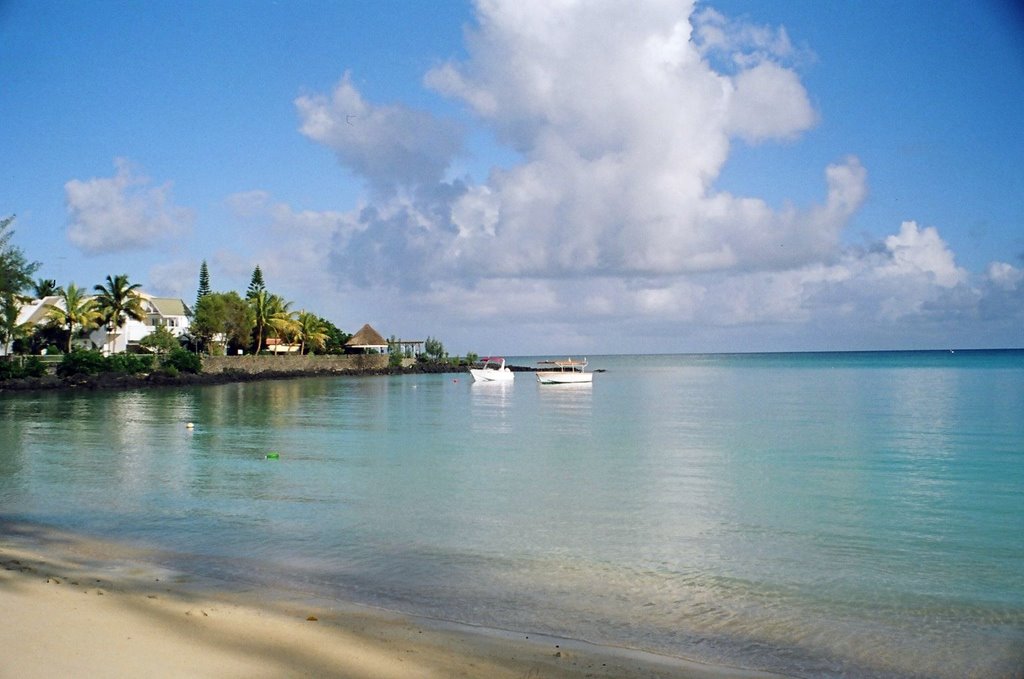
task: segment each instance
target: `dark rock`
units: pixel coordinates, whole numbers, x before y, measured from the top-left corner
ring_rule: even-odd
[[[234,370],[212,373],[181,373],[173,375],[158,371],[149,374],[129,375],[117,373],[106,373],[98,375],[76,375],[61,377],[50,375],[37,378],[21,378],[9,380],[0,380],[0,392],[52,390],[81,390],[138,389],[142,388],[194,386],[321,376],[347,376],[464,373],[469,371],[464,365],[457,367],[442,363],[430,363],[424,362],[406,368],[390,367],[377,369],[311,370],[280,370],[252,373],[239,370]]]

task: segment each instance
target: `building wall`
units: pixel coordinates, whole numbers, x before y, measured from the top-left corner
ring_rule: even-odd
[[[189,330],[189,319],[186,317],[170,316],[160,319],[151,313],[145,321],[139,321],[129,318],[116,332],[114,342],[109,342],[109,338],[106,328],[102,327],[90,333],[89,338],[92,343],[105,354],[109,352],[120,353],[126,350],[129,343],[136,344],[142,339],[156,330],[156,323],[163,324],[173,335],[180,337]]]
[[[388,355],[283,355],[277,356],[253,355],[231,356],[206,356],[202,357],[203,373],[218,373],[228,371],[238,371],[254,374],[265,372],[303,371],[314,372],[338,372],[383,369],[388,366]]]

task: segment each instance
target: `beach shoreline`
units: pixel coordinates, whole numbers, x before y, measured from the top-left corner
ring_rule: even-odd
[[[477,628],[340,602],[310,601],[301,595],[245,589],[161,567],[153,557],[156,552],[31,524],[0,522],[0,606],[8,623],[0,628],[0,644],[5,650],[4,676],[33,677],[65,676],[118,677],[141,675],[207,677],[272,677],[295,676],[356,677],[438,677],[665,678],[720,679],[724,677],[780,677],[775,674],[712,666],[665,656],[525,633]]]

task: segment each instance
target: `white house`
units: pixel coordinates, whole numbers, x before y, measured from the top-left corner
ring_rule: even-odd
[[[122,352],[133,346],[137,347],[140,340],[151,333],[158,327],[166,327],[173,335],[180,337],[188,332],[190,326],[188,309],[183,300],[176,298],[156,297],[140,291],[136,292],[142,300],[141,306],[146,315],[143,321],[128,319],[120,329],[108,331],[105,327],[90,332],[87,340],[75,340],[75,346],[100,349],[106,354]],[[35,325],[42,325],[50,322],[49,315],[49,306],[64,307],[60,296],[51,296],[29,302],[23,305],[19,311],[18,324],[29,323]]]
[[[23,303],[19,308],[16,324],[20,326],[26,324],[30,324],[33,326],[44,325],[49,321],[48,316],[50,305],[62,306],[59,304],[60,298],[56,296],[49,296],[41,299]],[[7,355],[12,343],[0,347],[0,355]]]
[[[120,353],[132,346],[138,346],[139,341],[159,327],[164,326],[177,338],[188,332],[189,326],[188,308],[181,299],[173,298],[155,297],[138,291],[146,317],[142,322],[129,318],[121,328],[108,330],[105,326],[95,330],[89,336],[90,341],[105,353]]]

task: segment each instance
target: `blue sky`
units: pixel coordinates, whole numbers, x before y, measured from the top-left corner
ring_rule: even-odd
[[[208,261],[213,289],[244,291],[256,263],[274,292],[352,332],[368,321],[385,335],[440,338],[452,353],[556,354],[871,349],[1024,346],[1024,17],[1012,2],[749,1],[553,2],[27,2],[0,3],[0,213],[17,214],[15,242],[42,265],[40,276],[91,286],[108,274],[125,273],[151,293],[194,299],[201,260]]]

